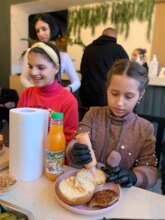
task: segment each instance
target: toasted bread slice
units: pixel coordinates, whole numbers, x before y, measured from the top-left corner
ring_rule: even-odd
[[[96,169],[96,173],[94,174],[88,169],[84,169],[86,168],[82,169],[78,172],[76,176],[78,179],[81,178],[85,179],[86,181],[88,180],[93,182],[97,185],[95,186],[102,184],[104,184],[106,181],[106,175],[102,170],[98,169]]]
[[[97,185],[105,183],[106,179],[106,176],[104,172],[98,169],[96,169],[96,173],[94,176],[92,173],[89,169],[85,169],[85,168],[77,172],[75,176],[70,176],[64,179],[59,183],[58,188],[58,193],[61,199],[66,203],[70,205],[81,205],[85,204],[90,201],[96,189],[96,187]]]
[[[60,197],[64,202],[70,205],[81,205],[87,203],[92,197],[95,191],[95,185],[94,183],[90,181],[86,181],[85,179],[81,178],[77,179],[76,176],[71,176],[61,181],[59,185],[58,190]]]
[[[104,208],[105,208],[112,205],[113,204],[118,201],[119,197],[119,196],[116,192],[109,189],[104,189],[106,190],[103,190],[95,192],[92,198],[89,203],[89,206],[93,208],[93,207]]]

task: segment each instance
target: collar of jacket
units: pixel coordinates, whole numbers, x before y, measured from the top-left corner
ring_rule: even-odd
[[[134,113],[132,112],[130,112],[126,115],[122,117],[118,117],[113,114],[110,110],[109,108],[108,111],[108,115],[111,120],[112,124],[119,125],[123,125],[121,124],[126,123],[129,122],[133,117]]]
[[[115,43],[117,42],[117,39],[116,38],[104,35],[101,35],[100,37],[93,41],[93,44],[98,45],[104,44]]]

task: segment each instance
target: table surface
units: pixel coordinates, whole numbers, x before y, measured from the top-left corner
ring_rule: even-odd
[[[54,183],[48,180],[46,177],[42,176],[40,179],[30,182],[26,182],[18,181],[11,191],[0,195],[0,199],[13,203],[18,206],[25,208],[32,212],[36,220],[58,220],[56,219],[65,220],[98,220],[104,217],[109,218],[130,218],[153,219],[165,219],[165,196],[161,195],[145,190],[136,187],[132,187],[128,189],[121,189],[121,196],[119,202],[109,211],[102,215],[90,216],[79,215],[71,212],[67,210],[62,207],[58,203],[55,198],[54,187]]]
[[[149,81],[149,85],[152,86],[163,86],[164,88],[165,84],[165,77],[153,77],[155,78],[150,78]]]

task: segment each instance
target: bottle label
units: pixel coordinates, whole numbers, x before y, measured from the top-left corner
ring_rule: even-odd
[[[64,152],[60,151],[58,152],[54,152],[46,150],[46,162],[45,166],[46,172],[51,174],[58,175],[64,172]]]

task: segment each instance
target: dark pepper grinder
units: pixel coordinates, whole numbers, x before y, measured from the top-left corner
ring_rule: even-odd
[[[117,179],[118,174],[120,170],[120,166],[121,156],[119,152],[113,150],[109,156],[108,155],[107,161],[107,165],[109,166],[102,167],[102,169],[107,175],[107,182],[114,181]]]

